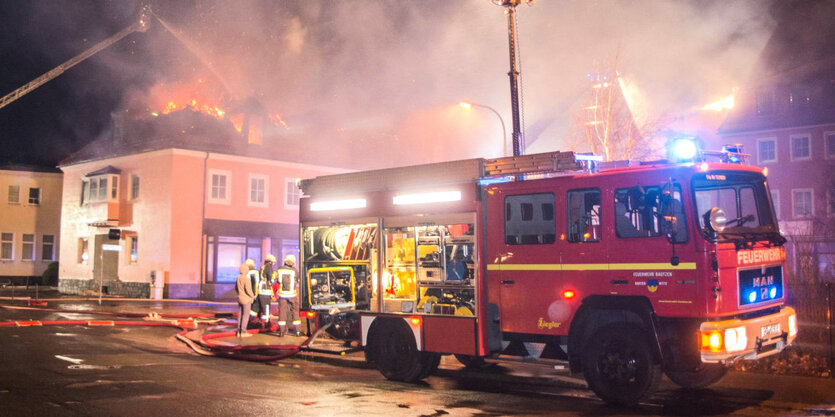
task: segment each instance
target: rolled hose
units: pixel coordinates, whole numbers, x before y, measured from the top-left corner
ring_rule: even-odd
[[[218,314],[210,313],[182,314],[157,314],[100,312],[92,310],[73,310],[12,306],[0,306],[0,308],[11,310],[32,310],[81,314],[104,315],[127,317],[143,317],[150,321],[79,320],[40,321],[36,320],[0,322],[0,327],[29,327],[58,325],[103,326],[132,326],[165,327],[179,328],[176,338],[188,346],[197,353],[204,356],[214,356],[261,362],[272,362],[292,356],[299,352],[302,346],[307,346],[311,341],[322,329],[318,329],[317,332],[299,345],[262,345],[240,346],[218,345],[210,340],[227,337],[234,337],[236,332],[232,331],[203,334],[199,340],[193,340],[185,336],[189,331],[196,329],[201,322],[205,323],[212,322],[216,323],[222,320],[217,318]],[[281,351],[281,353],[265,355],[255,353],[261,351]],[[248,334],[256,334],[267,330],[249,330]]]

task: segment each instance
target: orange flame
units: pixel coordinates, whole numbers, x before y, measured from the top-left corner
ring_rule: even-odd
[[[727,109],[732,109],[735,104],[735,94],[732,94],[710,104],[705,105],[701,110],[711,110],[715,111],[720,112]]]

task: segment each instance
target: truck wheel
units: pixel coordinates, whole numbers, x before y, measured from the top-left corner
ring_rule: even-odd
[[[584,376],[593,392],[607,403],[619,405],[634,405],[647,398],[654,392],[661,378],[661,367],[656,362],[644,332],[631,329],[625,325],[609,325],[598,330],[587,342],[583,358]]]
[[[454,354],[455,358],[468,369],[480,369],[486,366],[486,362],[483,357],[469,355],[459,354]]]
[[[375,332],[375,339],[371,345],[374,350],[373,357],[377,368],[387,379],[397,381],[410,382],[418,380],[426,366],[425,355],[417,349],[413,333],[409,327],[402,319],[392,319],[380,323],[381,327]]]
[[[441,360],[441,354],[437,353],[427,352],[422,352],[423,370],[417,379],[425,379],[437,370]]]
[[[696,371],[665,370],[665,373],[671,381],[683,388],[689,388],[693,389],[704,388],[718,382],[724,377],[727,372],[727,368],[721,364],[702,364]]]

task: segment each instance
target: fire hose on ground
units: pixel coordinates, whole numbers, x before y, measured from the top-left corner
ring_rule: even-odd
[[[291,357],[309,344],[329,326],[321,327],[299,345],[288,344],[262,345],[229,345],[215,343],[215,339],[234,337],[235,331],[204,333],[197,341],[186,337],[189,332],[198,328],[200,324],[218,324],[225,321],[231,315],[220,313],[162,314],[154,312],[149,314],[106,312],[86,310],[69,310],[46,308],[11,306],[0,306],[0,308],[11,310],[30,310],[65,313],[119,316],[119,317],[144,318],[144,321],[88,320],[54,320],[50,321],[28,320],[0,322],[0,327],[20,327],[74,325],[91,327],[112,326],[138,326],[179,328],[176,338],[187,345],[195,352],[204,356],[215,356],[250,361],[271,362]],[[269,329],[255,329],[247,331],[249,334],[270,333]]]

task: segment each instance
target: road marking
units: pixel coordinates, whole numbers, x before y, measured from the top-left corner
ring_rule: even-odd
[[[85,360],[81,359],[77,359],[64,356],[60,355],[55,355],[56,358],[66,361],[70,362],[77,365],[81,363]]]

